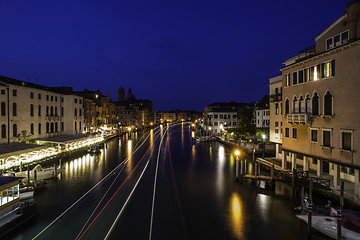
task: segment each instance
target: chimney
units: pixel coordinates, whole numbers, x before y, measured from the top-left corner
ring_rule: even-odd
[[[359,21],[360,13],[360,0],[356,0],[351,2],[346,5],[347,15],[347,21],[349,25],[349,40],[352,41],[356,40],[356,39],[360,38],[360,25]]]

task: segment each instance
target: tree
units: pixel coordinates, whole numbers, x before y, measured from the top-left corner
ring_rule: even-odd
[[[254,136],[256,132],[256,126],[254,121],[254,117],[253,110],[251,109],[242,109],[237,112],[238,123],[237,128],[237,130],[236,128],[238,134],[243,138],[244,138],[247,136]]]

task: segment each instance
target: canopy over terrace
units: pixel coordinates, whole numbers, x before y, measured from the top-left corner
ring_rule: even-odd
[[[39,139],[36,141],[38,144],[54,146],[54,147],[59,146],[62,151],[71,150],[85,146],[90,145],[103,140],[103,137],[99,135],[81,134],[77,135],[65,135],[54,137],[43,139]]]

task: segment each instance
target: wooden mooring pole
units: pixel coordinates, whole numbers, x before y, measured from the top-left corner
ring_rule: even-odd
[[[310,178],[309,193],[309,198],[308,215],[308,239],[311,239],[311,235],[312,229],[311,230],[312,222],[312,212],[313,208],[312,203],[312,195],[313,183],[311,179]]]
[[[340,205],[337,211],[337,239],[340,240],[341,240],[342,236],[341,228],[342,224],[341,225],[342,219],[342,209],[344,205],[344,181],[341,182],[340,191]]]
[[[234,181],[238,182],[239,180],[239,160],[237,156],[236,158],[236,167],[235,172],[236,170],[235,174],[236,176],[236,180]]]

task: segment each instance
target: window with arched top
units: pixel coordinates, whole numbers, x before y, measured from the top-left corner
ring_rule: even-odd
[[[4,124],[2,124],[1,129],[1,138],[6,138],[6,125]]]
[[[312,115],[319,115],[319,97],[317,93],[315,92],[312,98]]]
[[[53,106],[51,106],[50,111],[50,115],[53,116],[54,114],[54,110]]]
[[[49,116],[49,106],[47,106],[46,109],[46,116]]]
[[[58,132],[58,124],[59,123],[55,122],[55,132]]]
[[[58,115],[57,111],[58,113],[57,109],[58,110],[56,106],[55,109],[55,116],[59,116]]]
[[[298,101],[299,103],[298,112],[300,113],[304,113],[304,100],[302,96],[300,96]]]
[[[41,123],[39,123],[38,126],[38,134],[41,134]]]
[[[52,121],[50,127],[51,133],[55,132],[54,131],[54,123]]]
[[[332,110],[333,102],[333,98],[331,93],[329,92],[331,91],[327,91],[324,97],[324,115],[328,115],[329,116],[333,115],[333,108]]]
[[[33,136],[34,134],[34,125],[32,122],[30,125],[30,132]]]
[[[305,113],[310,113],[312,112],[311,103],[311,99],[309,94],[307,94],[305,98]]]
[[[17,130],[17,124],[13,124],[13,137],[16,137],[18,135]]]
[[[38,105],[38,116],[41,116],[41,105]]]
[[[298,113],[298,102],[296,97],[294,97],[293,100],[293,104],[292,109],[293,107],[292,113]]]
[[[49,133],[49,122],[47,122],[46,125],[46,133]]]
[[[13,116],[17,116],[17,104],[15,103],[13,103]]]
[[[286,98],[285,105],[285,114],[289,114],[290,112],[289,100],[287,99]]]
[[[30,116],[34,116],[34,106],[32,103],[30,106]]]
[[[1,115],[4,116],[6,115],[6,106],[5,102],[1,102]]]
[[[74,116],[77,116],[77,109],[75,107],[74,112]]]

